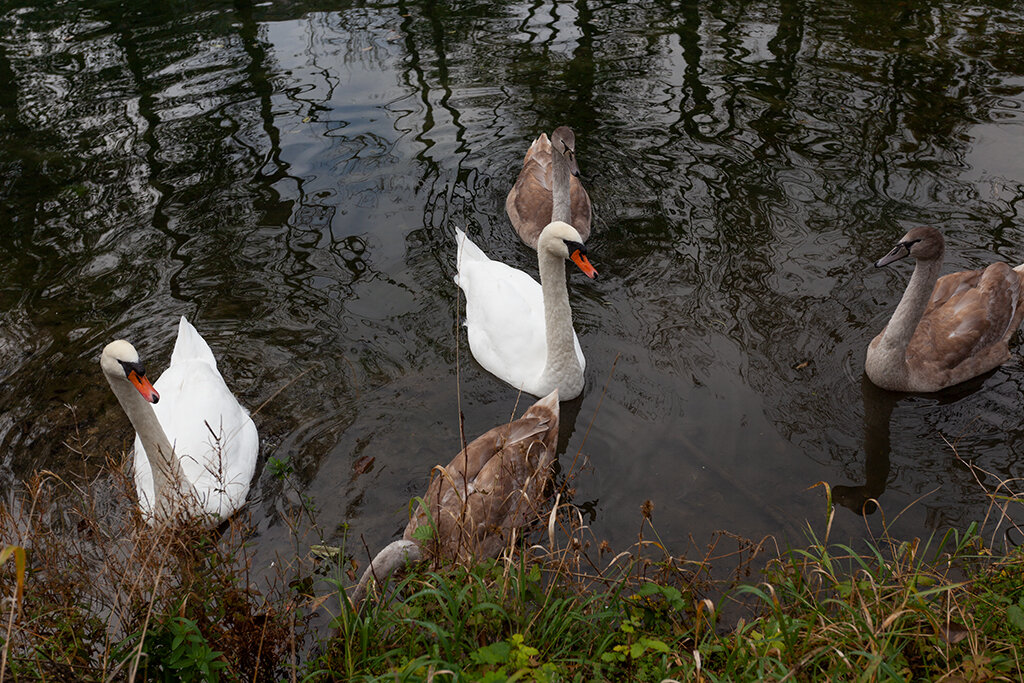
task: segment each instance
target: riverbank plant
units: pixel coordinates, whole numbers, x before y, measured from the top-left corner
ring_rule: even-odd
[[[269,602],[249,581],[250,558],[243,521],[234,521],[216,530],[183,520],[169,528],[152,529],[120,501],[130,500],[130,481],[118,474],[87,486],[72,486],[49,473],[42,473],[0,505],[0,533],[26,558],[16,566],[0,565],[0,581],[7,619],[2,652],[5,667],[0,673],[0,680],[108,681],[114,680],[216,681],[221,680],[277,680],[284,653],[293,637],[288,601]],[[111,462],[112,472],[123,471]]]
[[[550,558],[518,559],[413,575],[400,581],[383,597],[358,612],[341,601],[333,635],[320,656],[308,666],[305,680],[469,680],[492,681],[631,680],[742,681],[825,680],[850,681],[941,680],[957,681],[1020,680],[1024,668],[1017,652],[1024,637],[1024,552],[1018,549],[1001,556],[991,553],[974,527],[926,542],[883,539],[862,553],[809,536],[807,546],[776,553],[758,580],[724,587],[698,578],[709,566],[688,567],[677,558],[631,559],[629,566],[602,572],[550,566]],[[701,595],[717,594],[717,603]]]
[[[1024,551],[997,552],[984,522],[927,540],[878,539],[861,550],[829,541],[830,512],[821,538],[809,527],[805,544],[785,550],[720,534],[694,559],[671,554],[654,530],[652,506],[642,508],[636,545],[618,552],[588,537],[581,515],[570,506],[558,504],[546,524],[499,558],[471,566],[421,566],[390,582],[357,608],[344,595],[359,570],[346,552],[295,542],[295,554],[274,581],[257,580],[244,518],[216,530],[186,525],[158,533],[126,511],[131,483],[114,476],[77,487],[44,472],[0,503],[0,590],[4,597],[0,681],[448,681],[557,681],[934,680],[961,681],[1020,680],[1024,674],[1019,645],[1024,639]],[[992,496],[1003,519],[1019,514],[1019,499],[1002,489]]]

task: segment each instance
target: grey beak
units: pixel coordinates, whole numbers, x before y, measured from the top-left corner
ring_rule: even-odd
[[[888,254],[875,263],[875,267],[880,268],[906,257],[910,254],[910,249],[908,246],[901,242],[894,247]]]

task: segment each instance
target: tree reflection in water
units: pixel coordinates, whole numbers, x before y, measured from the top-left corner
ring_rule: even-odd
[[[878,247],[917,222],[940,225],[951,242],[952,270],[996,260],[1024,261],[1024,171],[1006,149],[1024,121],[1019,7],[985,4],[840,2],[468,3],[459,2],[337,3],[216,1],[197,8],[136,2],[20,2],[0,13],[0,472],[8,485],[40,467],[75,476],[97,474],[102,458],[83,459],[63,445],[78,424],[94,452],[123,449],[129,440],[93,366],[102,346],[117,335],[137,339],[156,369],[166,362],[179,314],[199,322],[215,350],[231,348],[221,369],[246,405],[258,405],[263,455],[291,461],[300,490],[316,502],[325,530],[347,523],[376,547],[401,530],[401,508],[439,455],[457,451],[460,408],[472,433],[512,415],[515,393],[486,375],[466,355],[453,273],[452,225],[463,227],[495,257],[529,271],[536,264],[509,231],[501,206],[528,140],[563,123],[574,127],[595,206],[594,250],[602,280],[570,284],[577,328],[588,359],[588,387],[559,451],[586,464],[572,483],[599,536],[629,543],[639,503],[652,498],[666,542],[725,528],[747,535],[793,532],[821,514],[813,482],[860,479],[848,499],[885,496],[887,509],[923,500],[899,519],[897,533],[914,534],[975,519],[987,503],[972,475],[952,463],[943,435],[998,477],[1021,476],[1021,366],[1014,362],[952,397],[856,397],[865,348],[904,289],[902,276],[871,271]],[[254,484],[253,514],[265,543],[275,543],[284,491],[264,472]],[[353,479],[353,462],[370,453],[381,466]],[[864,534],[855,519],[839,531]]]

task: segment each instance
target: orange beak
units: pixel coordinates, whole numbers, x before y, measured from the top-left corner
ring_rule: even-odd
[[[597,275],[597,271],[590,263],[586,256],[580,253],[578,249],[571,254],[570,258],[589,278],[593,279]]]
[[[159,399],[159,395],[152,384],[147,377],[138,375],[134,370],[128,374],[128,378],[144,398],[151,403],[157,403]]]

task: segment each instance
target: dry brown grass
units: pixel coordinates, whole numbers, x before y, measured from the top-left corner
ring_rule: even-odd
[[[22,490],[10,492],[0,504],[0,534],[6,543],[23,548],[27,561],[22,599],[7,600],[7,634],[2,645],[8,676],[62,681],[136,679],[141,672],[167,666],[157,661],[162,639],[191,628],[205,643],[208,655],[227,665],[238,680],[278,680],[282,659],[296,637],[292,603],[284,596],[274,604],[252,586],[245,519],[234,519],[217,529],[208,529],[200,522],[185,520],[157,528],[147,527],[129,502],[134,499],[134,487],[121,462],[107,462],[110,474],[81,486],[47,472],[38,473]],[[14,597],[19,576],[11,564],[0,567],[0,593]]]

